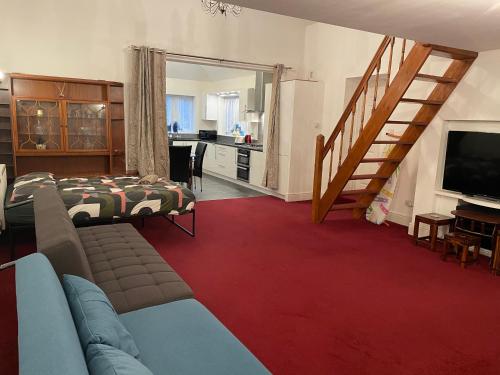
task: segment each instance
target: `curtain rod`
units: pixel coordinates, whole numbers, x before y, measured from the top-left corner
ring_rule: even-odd
[[[196,55],[184,54],[168,52],[166,50],[154,48],[150,48],[155,52],[164,54],[168,56],[180,58],[184,58],[197,60],[210,61],[215,62],[222,65],[223,63],[230,64],[238,64],[251,66],[264,68],[269,69],[274,69],[275,65],[264,64],[247,62],[235,60],[231,60],[218,58],[208,57]],[[140,50],[141,47],[133,45],[129,47],[134,50]],[[285,69],[290,70],[293,68],[291,67],[285,67]]]

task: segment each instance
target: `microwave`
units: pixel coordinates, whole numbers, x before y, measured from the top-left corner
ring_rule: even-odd
[[[199,130],[199,139],[202,140],[213,140],[213,141],[217,140],[217,131],[215,130]]]

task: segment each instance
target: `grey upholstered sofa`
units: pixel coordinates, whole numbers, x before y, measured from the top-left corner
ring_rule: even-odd
[[[131,224],[125,223],[75,228],[63,202],[56,190],[50,187],[37,190],[34,194],[34,205],[37,251],[47,256],[60,279],[64,273],[82,277],[97,284],[106,294],[118,313],[122,313],[160,304],[193,297],[192,290],[163,259],[157,252],[138,232]]]
[[[118,318],[130,333],[140,353],[140,360],[153,374],[204,375],[250,375],[269,374],[268,370],[201,304],[193,298],[191,290],[144,239],[130,226],[121,224],[108,226],[83,228],[76,231],[60,203],[60,198],[48,189],[41,189],[35,196],[35,213],[37,240],[41,252],[19,259],[16,263],[16,289],[18,316],[19,354],[20,375],[52,375],[57,374],[88,375],[89,371],[71,310],[60,280],[61,274],[73,273],[94,281],[103,289],[119,314]]]

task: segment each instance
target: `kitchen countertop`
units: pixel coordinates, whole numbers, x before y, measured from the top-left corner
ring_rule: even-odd
[[[225,140],[200,140],[199,137],[191,136],[193,137],[191,137],[182,136],[178,138],[174,137],[168,139],[174,141],[202,141],[207,143],[211,143],[232,147],[250,150],[252,151],[263,152],[263,145],[261,144],[252,144],[254,145],[250,146],[247,144],[236,144],[232,142]]]

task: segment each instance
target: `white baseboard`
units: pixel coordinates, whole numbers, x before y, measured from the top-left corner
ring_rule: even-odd
[[[409,225],[411,221],[411,217],[407,215],[396,212],[389,212],[387,216],[387,220],[404,226],[409,226]]]
[[[300,193],[292,193],[286,194],[285,199],[286,202],[292,202],[303,201],[307,201],[312,199],[312,192],[304,192]]]

